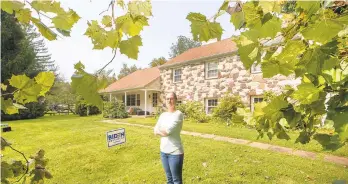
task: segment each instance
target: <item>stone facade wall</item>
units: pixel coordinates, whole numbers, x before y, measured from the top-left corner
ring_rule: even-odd
[[[217,79],[205,79],[205,60],[197,63],[182,65],[174,68],[182,68],[182,82],[178,83],[173,83],[173,68],[169,68],[161,69],[160,75],[161,83],[161,91],[163,92],[161,95],[162,100],[164,100],[165,94],[169,92],[175,92],[181,101],[191,100],[199,101],[203,103],[206,98],[219,98],[223,96],[225,92],[230,91],[236,95],[240,95],[244,103],[249,106],[250,104],[250,97],[253,96],[261,95],[266,91],[270,90],[277,93],[281,92],[282,88],[285,84],[297,84],[299,81],[295,81],[293,76],[287,77],[279,75],[267,79],[262,77],[262,73],[251,74],[250,70],[246,70],[243,65],[238,55],[219,58],[210,61],[219,61],[218,67],[219,73]]]

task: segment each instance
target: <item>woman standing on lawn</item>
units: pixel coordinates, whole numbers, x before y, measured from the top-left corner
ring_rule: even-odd
[[[183,113],[176,109],[176,104],[177,98],[176,94],[173,92],[166,95],[166,101],[167,111],[161,114],[155,127],[154,128],[154,134],[161,136],[160,151],[161,158],[163,167],[166,174],[168,184],[182,184],[182,172],[183,168],[184,152],[181,140],[180,133],[182,128],[183,120]]]

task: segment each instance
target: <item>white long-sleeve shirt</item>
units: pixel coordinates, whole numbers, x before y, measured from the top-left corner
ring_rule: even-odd
[[[184,153],[183,146],[181,140],[180,133],[182,128],[183,120],[183,113],[178,110],[174,111],[176,112],[165,112],[161,114],[154,128],[154,133],[156,134],[159,130],[167,132],[168,136],[162,137],[161,136],[160,150],[161,152],[166,153],[177,155],[178,154],[182,154]]]

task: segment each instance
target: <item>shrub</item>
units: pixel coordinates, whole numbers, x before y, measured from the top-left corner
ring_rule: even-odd
[[[33,102],[23,105],[28,109],[20,109],[18,114],[9,115],[7,114],[3,114],[1,111],[1,120],[4,121],[12,120],[29,119],[33,119],[44,116],[46,107],[47,104],[45,102],[41,103],[37,102]]]
[[[104,102],[103,107],[103,117],[106,118],[126,118],[128,117],[128,113],[126,112],[125,107],[123,103],[119,101],[115,101],[111,102]]]
[[[178,105],[177,108],[179,110],[184,114],[185,118],[188,118],[200,123],[206,122],[209,121],[209,117],[205,114],[203,104],[197,101],[188,101],[188,102]]]
[[[215,108],[214,108],[212,116],[215,118],[222,119],[220,120],[227,121],[240,121],[241,119],[241,118],[236,116],[239,116],[236,114],[237,108],[243,108],[244,106],[240,97],[238,96],[236,96],[227,94],[221,98],[217,107]]]
[[[99,114],[101,113],[98,107],[91,105],[85,103],[84,100],[79,100],[75,106],[75,113],[80,115],[81,116],[87,116],[87,114],[90,115],[94,115]]]
[[[161,106],[157,106],[156,108],[155,119],[158,119],[161,114],[165,111],[163,107]]]

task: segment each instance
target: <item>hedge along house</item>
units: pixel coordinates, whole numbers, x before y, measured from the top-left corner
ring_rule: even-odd
[[[117,100],[122,101],[125,105],[126,110],[132,107],[135,108],[139,108],[143,111],[148,112],[150,114],[156,111],[156,107],[159,105],[160,85],[160,70],[156,67],[148,68],[136,71],[122,78],[111,84],[105,89],[100,91],[100,93],[108,96],[110,101],[113,100]]]
[[[296,85],[301,81],[295,80],[293,76],[287,77],[280,75],[269,78],[263,78],[262,72],[260,66],[253,65],[250,70],[246,70],[237,53],[237,45],[230,39],[226,39],[217,42],[190,49],[187,51],[170,60],[165,64],[159,67],[160,71],[160,84],[162,93],[161,98],[164,99],[164,94],[171,92],[176,92],[178,99],[178,103],[182,103],[189,100],[199,101],[204,104],[206,113],[211,113],[211,110],[219,104],[219,99],[228,91],[235,95],[239,95],[244,103],[253,110],[254,103],[263,101],[263,95],[265,91],[272,91],[277,93],[281,92],[283,86],[290,84]]]

